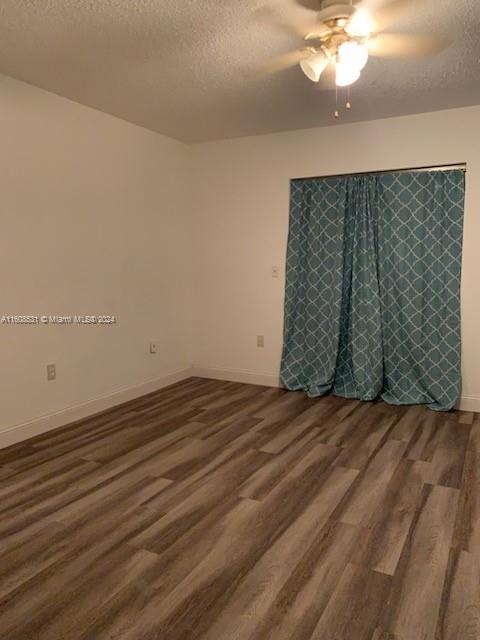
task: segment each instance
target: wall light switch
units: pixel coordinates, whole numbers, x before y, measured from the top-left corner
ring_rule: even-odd
[[[47,380],[50,381],[56,380],[56,365],[54,364],[47,364]]]
[[[257,336],[257,347],[262,348],[264,347],[264,336]]]
[[[276,265],[272,265],[271,270],[272,279],[273,278],[278,278],[279,276],[279,267]]]
[[[157,352],[157,344],[154,342],[150,342],[150,354],[156,354]]]

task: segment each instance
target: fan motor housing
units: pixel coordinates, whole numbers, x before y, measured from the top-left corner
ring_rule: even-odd
[[[349,19],[356,11],[354,4],[338,3],[338,0],[324,0],[321,5],[321,9],[318,15],[318,19],[323,22],[326,22],[344,18],[345,19]]]

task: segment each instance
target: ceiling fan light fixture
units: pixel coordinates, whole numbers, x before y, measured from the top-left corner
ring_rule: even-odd
[[[355,67],[360,71],[364,68],[368,61],[369,54],[367,46],[363,44],[360,44],[354,41],[346,41],[339,47],[338,54],[339,61],[348,65],[353,68]]]
[[[321,75],[329,63],[329,56],[321,49],[317,51],[315,49],[314,53],[300,62],[300,66],[304,74],[313,82],[318,82]]]
[[[358,67],[347,63],[347,62],[338,61],[336,64],[336,85],[339,87],[345,87],[350,85],[356,82],[360,77],[360,71]]]
[[[360,38],[369,37],[373,30],[373,25],[370,13],[367,8],[358,8],[344,30],[352,37],[358,37]]]

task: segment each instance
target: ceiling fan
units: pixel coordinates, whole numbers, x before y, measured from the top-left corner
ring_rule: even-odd
[[[300,61],[300,67],[307,77],[314,82],[318,82],[322,73],[330,63],[335,67],[335,81],[337,86],[342,87],[349,86],[358,80],[362,70],[367,63],[369,55],[368,42],[374,29],[370,13],[367,8],[356,8],[353,4],[339,4],[337,0],[324,0],[317,17],[318,21],[315,30],[305,35],[304,39],[308,44],[305,54],[305,58]]]
[[[303,7],[316,11],[316,21],[309,32],[303,36],[306,46],[301,50],[283,57],[282,67],[298,63],[306,76],[313,82],[317,83],[327,68],[334,70],[336,87],[348,87],[358,80],[371,55],[382,56],[411,56],[435,54],[445,48],[448,43],[443,37],[385,33],[386,29],[396,22],[396,12],[401,8],[413,9],[414,4],[418,7],[420,3],[409,0],[342,0],[295,0]],[[346,107],[351,108],[350,100],[347,100]],[[338,109],[334,116],[339,117]]]

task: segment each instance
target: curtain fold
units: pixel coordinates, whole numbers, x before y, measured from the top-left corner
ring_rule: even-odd
[[[435,410],[447,410],[453,407],[460,393],[460,292],[464,191],[464,172],[457,170],[443,172],[413,172],[292,181],[287,265],[284,334],[281,376],[286,388],[304,390],[313,397],[332,392],[340,396],[371,400],[379,396],[391,404],[426,404]]]
[[[334,393],[346,397],[353,397],[365,400],[371,400],[377,397],[382,389],[383,372],[382,333],[380,313],[380,298],[377,260],[378,228],[375,205],[377,198],[377,182],[360,175],[347,181],[347,193],[343,255],[344,259],[342,296],[342,304],[340,314],[340,330],[336,370],[333,388]]]

